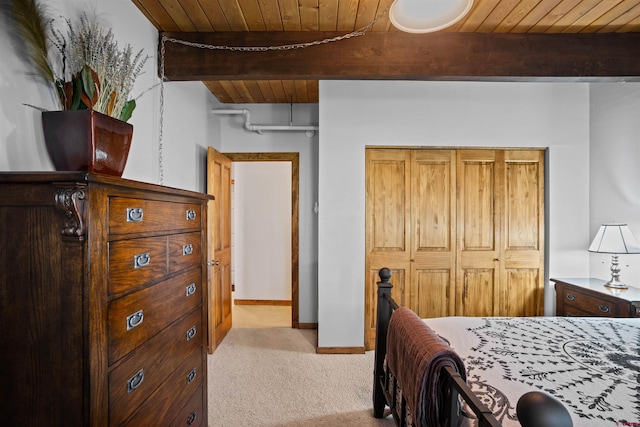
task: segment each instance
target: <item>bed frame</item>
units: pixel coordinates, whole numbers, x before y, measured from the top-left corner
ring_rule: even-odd
[[[391,277],[391,271],[387,268],[383,268],[379,271],[378,294],[373,395],[374,417],[382,419],[385,415],[385,408],[389,408],[398,426],[403,427],[408,425],[406,420],[407,408],[405,399],[388,390],[402,389],[402,384],[397,384],[394,376],[388,374],[384,367],[387,345],[387,333],[391,316],[394,310],[399,307],[391,296],[392,285],[389,281]],[[460,398],[466,403],[466,408],[474,413],[479,427],[502,427],[501,423],[497,420],[488,407],[481,402],[458,373],[452,368],[447,366],[442,373],[444,380],[445,394],[444,415],[443,419],[448,420],[445,427],[456,427],[464,425],[463,421],[469,417],[461,412]],[[538,391],[532,391],[522,396],[517,403],[517,412],[520,424],[524,427],[572,427],[570,415],[557,399]]]

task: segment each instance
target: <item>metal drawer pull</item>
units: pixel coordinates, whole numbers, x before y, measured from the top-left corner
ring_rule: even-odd
[[[187,384],[190,384],[196,377],[196,370],[194,367],[190,372],[187,377]]]
[[[573,301],[577,300],[576,299],[576,297],[572,294],[567,294],[566,296],[568,300]]]
[[[140,369],[135,375],[128,380],[127,385],[127,392],[130,393],[132,392],[139,387],[142,383],[144,379],[144,370]]]
[[[193,424],[197,417],[197,412],[195,411],[193,411],[189,416],[187,420],[187,425],[189,425],[189,426]]]
[[[603,304],[600,304],[599,307],[600,311],[605,312],[603,313],[608,313],[612,310],[611,309],[610,307]]]
[[[127,222],[142,222],[143,220],[143,209],[141,208],[127,208],[126,210],[127,218]]]
[[[186,244],[188,245],[183,245],[182,249],[182,253],[184,257],[186,255],[191,255],[193,252],[193,245],[191,244]]]
[[[192,295],[196,292],[196,284],[194,283],[190,283],[186,288],[186,297],[188,297]]]
[[[144,319],[143,310],[140,310],[126,317],[127,325],[127,331],[128,331],[138,326],[142,323]]]
[[[138,254],[134,256],[134,267],[135,269],[143,267],[148,266],[150,262],[150,257],[149,253],[141,253],[143,254]]]
[[[186,337],[187,341],[189,341],[195,337],[196,333],[196,326],[192,326],[186,333]]]
[[[186,210],[186,220],[191,221],[196,219],[196,212],[193,210]]]

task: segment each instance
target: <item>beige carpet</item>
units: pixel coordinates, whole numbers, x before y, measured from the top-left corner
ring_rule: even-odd
[[[208,357],[209,381],[209,425],[229,427],[266,426],[394,426],[391,416],[383,420],[375,419],[372,414],[373,351],[362,355],[320,355],[315,353],[317,335],[315,330],[301,330],[288,327],[234,327],[212,356]]]
[[[255,305],[234,305],[232,314],[233,328],[259,328],[282,327],[292,327],[291,316],[292,309],[291,306]]]

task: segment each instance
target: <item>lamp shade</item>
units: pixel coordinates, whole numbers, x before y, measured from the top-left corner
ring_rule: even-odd
[[[438,31],[452,25],[466,15],[473,5],[473,0],[395,0],[392,5],[389,11],[389,17],[393,25],[397,28],[402,31],[413,33],[425,33]]]
[[[591,244],[588,250],[592,252],[616,254],[623,254],[640,253],[640,245],[627,225],[619,223],[610,223],[608,224],[602,224]]]

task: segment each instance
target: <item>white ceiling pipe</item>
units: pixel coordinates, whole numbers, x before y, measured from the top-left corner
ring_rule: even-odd
[[[304,131],[308,137],[312,137],[319,128],[317,125],[295,125],[291,124],[287,125],[275,125],[253,124],[250,121],[250,111],[247,109],[213,109],[214,114],[223,115],[244,115],[245,119],[244,126],[246,130],[260,134],[263,134],[264,131]]]

